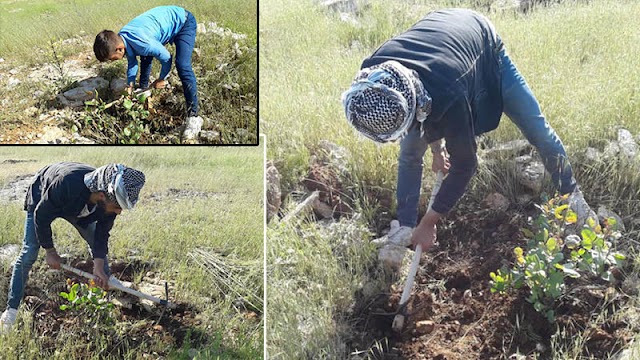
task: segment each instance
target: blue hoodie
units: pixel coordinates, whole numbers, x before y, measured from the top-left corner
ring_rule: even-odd
[[[138,61],[137,56],[152,56],[160,61],[162,66],[159,78],[163,80],[167,77],[171,68],[172,57],[164,45],[168,43],[173,43],[174,38],[182,28],[186,21],[187,14],[185,9],[177,6],[162,6],[151,9],[135,18],[122,28],[119,33],[125,44],[128,63],[127,79],[128,83],[134,83],[138,70]]]

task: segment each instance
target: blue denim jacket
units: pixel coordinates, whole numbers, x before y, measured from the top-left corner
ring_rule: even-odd
[[[167,76],[171,68],[171,55],[163,45],[173,42],[173,38],[177,35],[186,21],[186,10],[177,6],[159,6],[148,11],[140,15],[132,20],[120,30],[119,34],[122,38],[125,44],[128,63],[127,80],[129,84],[135,82],[138,66],[137,56],[151,56],[158,59],[162,65],[159,78],[164,80]]]

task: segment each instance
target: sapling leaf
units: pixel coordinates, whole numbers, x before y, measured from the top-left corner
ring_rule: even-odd
[[[521,231],[523,235],[527,238],[532,238],[534,237],[534,233],[530,230],[526,228],[522,228]]]
[[[125,99],[123,103],[123,107],[127,110],[129,110],[133,107],[133,103],[129,98]]]
[[[567,204],[564,205],[558,206],[554,211],[555,218],[560,220],[564,218],[563,210],[564,211],[569,208]]]

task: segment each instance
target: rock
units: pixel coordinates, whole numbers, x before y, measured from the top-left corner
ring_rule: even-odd
[[[529,11],[533,5],[533,0],[498,0],[491,3],[490,7],[491,11],[495,12],[514,11],[525,13]]]
[[[13,77],[10,77],[7,83],[7,87],[9,90],[13,89],[22,82],[18,79]]]
[[[237,136],[241,138],[245,138],[249,136],[249,132],[247,129],[241,128],[236,128],[236,132]]]
[[[55,126],[45,126],[43,129],[43,133],[42,137],[38,140],[33,143],[35,144],[57,144],[64,143],[68,142],[67,133],[59,127]]]
[[[0,58],[0,63],[1,63],[5,62],[4,58]]]
[[[517,204],[522,206],[527,205],[532,201],[534,197],[532,195],[528,194],[520,194],[516,196],[516,200]]]
[[[628,130],[624,129],[619,129],[618,132],[618,138],[617,138],[621,154],[625,156],[629,159],[634,159],[638,153],[638,146],[635,141],[632,134]]]
[[[517,172],[517,178],[522,185],[536,192],[541,191],[545,172],[544,165],[539,161],[535,160],[529,155],[518,156],[515,160]]]
[[[495,147],[484,150],[484,158],[511,158],[529,153],[533,148],[530,143],[526,140],[514,140],[509,142],[501,144]]]
[[[28,81],[39,82],[51,82],[59,80],[64,76],[71,80],[76,81],[97,76],[96,69],[87,69],[79,60],[66,60],[62,65],[62,69],[52,64],[47,64],[41,67],[33,68],[31,73],[27,77]]]
[[[323,202],[319,199],[317,199],[312,203],[312,207],[316,215],[323,219],[329,219],[333,218],[334,213],[333,208],[329,205]]]
[[[32,106],[24,110],[25,115],[29,117],[34,117],[38,114],[39,110],[37,107]]]
[[[318,4],[326,10],[341,13],[347,13],[356,14],[360,12],[364,6],[368,6],[367,2],[363,2],[360,4],[355,0],[323,0]]]
[[[21,249],[21,246],[16,244],[8,244],[0,247],[0,265],[7,265],[14,261],[17,257]]]
[[[110,302],[117,306],[123,308],[132,309],[133,307],[133,303],[130,298],[124,296],[120,296],[118,297],[114,297]]]
[[[45,93],[44,91],[40,90],[35,90],[33,94],[33,98],[37,98],[42,97]]]
[[[388,243],[379,250],[378,257],[379,260],[385,267],[395,271],[399,270],[402,265],[407,249],[406,247],[397,245],[390,243]]]
[[[84,106],[84,102],[93,99],[95,96],[96,90],[98,94],[104,94],[109,87],[109,82],[101,77],[94,77],[80,81],[76,88],[69,90],[62,94],[58,94],[56,98],[63,107],[80,107]]]
[[[203,33],[203,34],[207,32],[206,25],[204,23],[201,23],[197,24],[197,33]]]
[[[76,144],[95,144],[95,141],[92,140],[82,136],[77,133],[73,133],[71,139],[71,143]]]
[[[601,155],[599,151],[596,149],[591,147],[587,147],[584,154],[587,160],[592,161],[590,162],[595,162],[599,160],[600,160]]]
[[[496,192],[488,195],[483,201],[489,208],[494,210],[501,211],[505,211],[509,208],[510,202],[505,196],[501,194]]]
[[[280,175],[277,169],[274,165],[272,161],[267,162],[266,176],[266,180],[267,214],[267,223],[277,214],[281,205]]]
[[[359,24],[358,20],[357,20],[353,14],[345,12],[341,12],[343,13],[340,13],[340,19],[341,21],[354,26],[358,26]]]
[[[252,114],[256,114],[257,110],[255,107],[249,106],[243,106],[243,111],[248,112]]]
[[[317,155],[319,160],[320,160],[325,164],[330,166],[338,170],[343,175],[348,175],[348,161],[350,157],[349,151],[345,148],[327,140],[320,140],[318,146],[321,151]]]
[[[627,230],[626,229],[624,223],[622,219],[619,215],[603,206],[599,206],[597,213],[598,218],[600,223],[604,224],[605,220],[609,218],[614,218],[616,221],[616,225],[615,229],[623,233]]]
[[[429,320],[422,320],[424,321],[419,321],[416,323],[416,327],[415,329],[417,333],[423,335],[432,333],[435,328],[435,324],[433,321]]]
[[[220,136],[219,132],[211,130],[204,130],[206,131],[202,131],[199,133],[199,137],[203,140],[208,141],[206,142],[212,143],[219,139],[221,137]]]
[[[14,68],[14,69],[9,70],[9,74],[11,75],[15,75],[19,73],[20,70],[18,68]]]
[[[0,189],[0,201],[24,201],[27,191],[32,181],[34,175],[24,175],[16,177],[6,185]]]
[[[620,147],[618,143],[614,141],[610,141],[605,147],[603,154],[604,159],[609,159],[617,157],[620,152]]]
[[[120,95],[124,93],[126,90],[128,86],[127,81],[124,79],[115,78],[111,80],[109,88],[110,88],[112,94],[116,95]]]

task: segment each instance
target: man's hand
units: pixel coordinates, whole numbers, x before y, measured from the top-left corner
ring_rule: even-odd
[[[96,276],[95,283],[104,290],[108,290],[108,286],[109,278],[104,270],[104,259],[98,258],[94,258],[94,264],[93,275]]]
[[[46,249],[46,263],[53,269],[59,270],[61,267],[60,265],[62,261],[61,257],[58,254],[55,248],[49,248],[51,249]]]
[[[156,79],[150,86],[152,88],[157,89],[161,89],[165,87],[166,85],[166,84],[165,80]]]
[[[441,215],[432,210],[429,210],[422,219],[420,223],[413,232],[411,241],[414,247],[415,248],[419,243],[422,247],[422,251],[426,252],[432,247],[433,247],[436,241],[437,223],[441,216]]]
[[[431,149],[433,157],[432,166],[432,170],[436,173],[441,170],[446,176],[450,167],[449,155],[443,143],[440,141],[435,143],[430,144]]]

